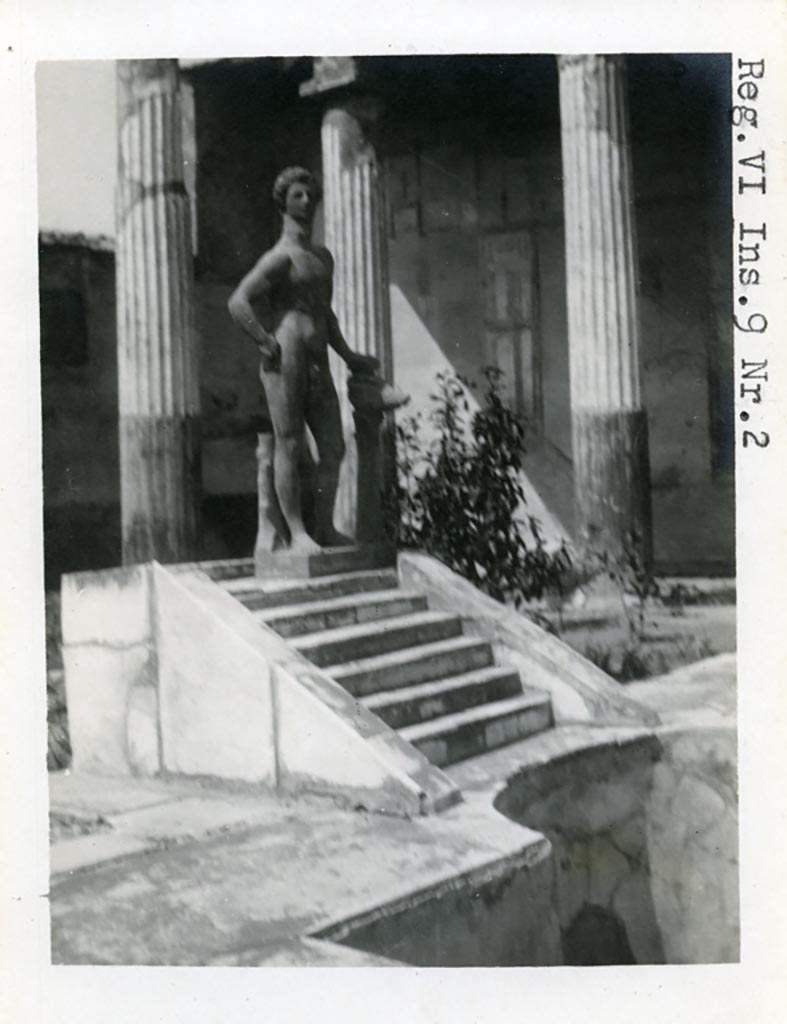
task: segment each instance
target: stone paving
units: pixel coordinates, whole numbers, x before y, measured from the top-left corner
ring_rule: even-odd
[[[347,810],[326,799],[280,797],[269,792],[241,793],[190,784],[110,779],[62,774],[51,779],[51,813],[100,815],[113,831],[61,840],[52,847],[52,958],[54,963],[170,964],[311,962],[309,933],[461,878],[471,884],[474,873],[504,875],[549,852],[545,840],[503,818],[484,803],[465,804],[441,815],[410,820]],[[320,945],[316,963],[345,963],[352,953]]]

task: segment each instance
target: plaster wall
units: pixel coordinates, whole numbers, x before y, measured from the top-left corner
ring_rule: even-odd
[[[555,871],[554,906],[560,922],[563,962],[575,965],[664,962],[664,949],[650,887],[645,809],[658,743],[641,742],[624,746],[603,746],[574,752],[529,769],[511,782],[494,803],[498,810],[513,820],[544,833],[552,843]]]
[[[668,963],[734,963],[740,958],[740,928],[738,856],[738,811],[736,778],[737,742],[734,727],[688,728],[679,726],[662,731],[663,758],[655,767],[647,811],[647,839],[653,898]]]
[[[177,577],[154,565],[157,678],[163,770],[177,774],[214,776],[276,785],[277,779],[271,664],[250,649],[246,641],[223,617],[216,615],[184,587]]]
[[[40,278],[42,309],[42,357],[41,366],[45,550],[48,565],[57,565],[57,571],[48,573],[48,586],[56,586],[60,571],[106,567],[120,563],[117,365],[115,347],[114,255],[80,245],[53,244],[40,247]],[[66,353],[60,347],[65,338],[48,339],[47,332],[70,331]],[[67,325],[62,314],[62,301],[71,303],[74,319]]]
[[[135,774],[138,765],[135,759],[139,753],[147,769],[155,771],[159,768],[157,744],[151,761],[146,727],[150,720],[144,713],[145,704],[152,715],[157,716],[157,669],[154,646],[153,620],[150,599],[150,569],[146,565],[98,572],[65,575],[62,584],[62,614],[63,656],[70,737],[75,771],[122,775]],[[142,746],[129,742],[129,710],[133,724],[141,725],[143,732]]]
[[[529,240],[518,262],[507,271],[535,285],[531,306],[544,389],[542,422],[534,424],[559,451],[571,455],[568,357],[560,153],[553,138],[546,136],[532,140],[533,153],[528,159],[438,146],[425,147],[416,158],[425,169],[402,171],[403,157],[391,157],[387,163],[390,276],[395,295],[393,329],[396,379],[413,393],[412,408],[427,410],[436,372],[447,367],[477,381],[479,366],[496,361],[485,310],[484,243],[512,232]],[[641,355],[646,405],[648,409],[653,485],[666,486],[709,480],[711,470],[708,377],[711,360],[729,339],[717,335],[719,324],[713,320],[713,289],[731,263],[728,248],[712,245],[709,224],[725,214],[718,207],[709,208],[698,179],[700,154],[685,153],[678,172],[666,167],[653,146],[638,145],[633,156],[642,169],[637,194],[637,218],[640,259]],[[425,172],[439,160],[445,168],[470,164],[478,175],[468,183],[467,176]],[[488,179],[500,182],[494,219],[489,214],[491,200],[483,185]],[[513,167],[517,169],[515,201],[507,201],[505,187]]]
[[[548,966],[560,963],[560,928],[551,897],[553,882],[552,860],[545,845],[546,856],[529,866],[518,865],[484,879],[457,879],[439,891],[407,900],[392,913],[388,908],[367,921],[327,932],[326,936],[352,948],[378,954],[385,950],[385,955],[413,966],[464,967]]]
[[[578,748],[525,770],[512,779],[495,801],[496,808],[514,821],[544,833],[552,845],[555,875],[553,905],[560,923],[563,963],[578,965],[637,963],[729,963],[739,959],[738,843],[734,729],[689,724],[660,727],[647,742]]]

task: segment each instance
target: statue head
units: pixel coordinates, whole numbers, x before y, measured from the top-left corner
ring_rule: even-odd
[[[274,183],[272,194],[275,206],[281,214],[289,213],[299,219],[298,214],[304,214],[303,204],[298,202],[298,198],[294,193],[301,193],[309,197],[308,211],[311,216],[322,197],[322,188],[313,174],[305,168],[294,166],[283,169],[277,177]],[[293,186],[300,186],[294,190]]]

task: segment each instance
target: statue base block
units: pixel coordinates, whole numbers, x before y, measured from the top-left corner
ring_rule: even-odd
[[[325,548],[314,554],[297,554],[284,550],[255,552],[255,576],[259,578],[308,578],[388,567],[396,564],[396,550],[393,545],[382,543]]]

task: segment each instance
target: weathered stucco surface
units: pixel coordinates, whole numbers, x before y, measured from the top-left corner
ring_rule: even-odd
[[[514,747],[454,767],[451,772],[465,794],[485,791],[500,812],[548,836],[554,851],[554,905],[560,919],[564,960],[575,963],[700,963],[735,962],[739,957],[737,739],[735,724],[735,656],[723,654],[656,679],[627,686],[627,693],[660,714],[662,725],[646,730],[566,725]]]
[[[128,774],[136,770],[132,759],[137,750],[128,742],[129,706],[136,722],[140,706],[132,696],[138,689],[145,692],[157,686],[150,598],[150,566],[133,566],[128,568],[63,576],[62,606],[63,658],[73,762],[75,770],[111,774]],[[156,750],[151,767],[156,771],[159,766]],[[149,748],[144,757],[149,761]]]
[[[638,699],[657,709],[665,724],[659,732],[664,754],[655,768],[648,806],[648,841],[652,890],[668,962],[735,962],[740,956],[736,696],[735,656],[727,653],[677,671],[668,676],[632,685]]]
[[[484,804],[456,807],[441,815],[411,820],[344,810],[325,800],[205,789],[190,783],[114,782],[104,791],[92,779],[53,778],[52,804],[75,813],[94,813],[96,804],[117,830],[106,856],[127,855],[98,865],[82,850],[53,851],[53,865],[64,869],[52,880],[52,958],[55,963],[168,964],[235,964],[280,963],[289,955],[298,963],[360,963],[360,957],[336,956],[323,944],[310,955],[308,937],[336,940],[370,952],[370,966],[381,956],[423,964],[549,963],[557,956],[557,924],[549,906],[550,845],[541,837],[510,822]],[[99,845],[103,835],[80,837]]]
[[[554,903],[561,924],[563,962],[580,965],[627,962],[660,964],[666,959],[650,886],[646,807],[652,779],[653,763],[659,752],[657,742],[646,736],[632,742],[570,748],[561,756],[521,772],[495,802],[498,811],[545,834],[552,844],[555,876]]]
[[[416,815],[444,808],[459,798],[455,785],[444,774],[387,725],[204,574],[154,564],[63,577],[63,648],[74,763],[76,769],[119,775],[191,775],[331,793],[344,802],[394,814]]]

